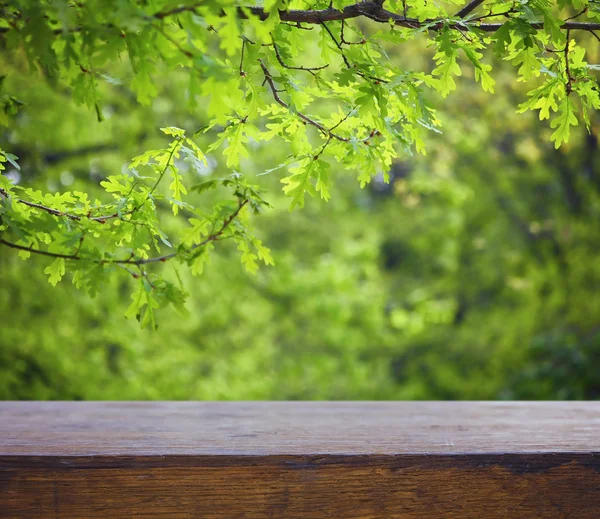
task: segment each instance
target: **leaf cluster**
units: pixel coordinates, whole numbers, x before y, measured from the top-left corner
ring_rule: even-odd
[[[0,243],[17,250],[20,258],[27,259],[34,254],[49,258],[50,263],[44,270],[51,284],[56,285],[69,269],[74,284],[94,295],[100,288],[106,275],[119,269],[138,281],[139,286],[126,317],[138,316],[143,325],[155,325],[154,310],[171,303],[181,309],[186,296],[185,290],[150,268],[154,265],[174,261],[188,265],[193,274],[201,274],[217,242],[229,239],[234,241],[241,253],[241,260],[249,272],[256,272],[258,260],[271,265],[273,261],[268,250],[252,232],[250,217],[268,206],[255,186],[249,184],[241,174],[235,173],[225,178],[214,178],[198,184],[187,184],[177,165],[185,161],[196,169],[207,160],[195,143],[180,128],[168,127],[161,130],[173,139],[167,148],[149,151],[132,159],[127,172],[110,176],[101,183],[106,195],[103,199],[90,200],[87,193],[77,191],[51,194],[14,184],[5,176],[0,177]],[[209,211],[188,201],[188,191],[199,194],[219,187],[231,192],[228,200],[217,203]],[[161,225],[166,207],[176,216],[185,213],[188,225],[179,236],[168,236]],[[0,168],[7,162],[18,168],[17,157],[0,151]],[[166,176],[171,181],[167,190],[161,188]]]
[[[107,273],[121,269],[140,281],[129,316],[138,315],[144,324],[154,324],[153,311],[165,302],[180,302],[184,299],[182,287],[164,284],[145,268],[173,259],[189,264],[194,273],[200,273],[216,241],[233,238],[249,271],[256,271],[257,261],[272,262],[267,250],[249,231],[248,213],[266,207],[259,191],[236,173],[195,186],[186,182],[177,164],[184,160],[199,174],[205,174],[206,153],[221,155],[229,171],[244,170],[257,146],[283,147],[288,151],[286,160],[266,172],[284,170],[281,183],[292,208],[305,206],[306,194],[330,200],[334,176],[350,170],[363,188],[381,173],[386,180],[395,159],[425,152],[428,135],[442,130],[435,104],[457,90],[457,79],[468,71],[488,94],[497,88],[490,54],[516,67],[516,80],[531,85],[527,99],[519,105],[519,111],[538,110],[540,119],[549,119],[555,147],[569,141],[572,128],[582,121],[589,129],[592,112],[600,107],[595,65],[586,59],[586,48],[600,27],[598,3],[590,0],[507,0],[431,3],[423,0],[370,2],[316,0],[309,8],[300,0],[174,2],[170,0],[106,0],[67,1],[8,0],[0,5],[0,43],[14,71],[24,64],[58,90],[65,89],[76,103],[92,109],[100,122],[107,117],[102,93],[107,86],[150,106],[159,94],[156,76],[186,74],[188,105],[206,118],[198,135],[207,142],[203,151],[177,127],[162,130],[173,139],[167,148],[151,150],[133,159],[128,172],[110,176],[101,182],[107,196],[100,200],[83,191],[48,193],[12,183],[7,176],[1,177],[0,244],[17,249],[24,259],[34,252],[52,259],[46,271],[53,285],[70,269],[75,283],[94,293]],[[0,81],[0,123],[9,128],[21,110],[27,110],[16,91],[6,90],[4,76]],[[431,50],[431,65],[415,70],[408,60],[393,59],[395,49],[412,40]],[[167,234],[158,217],[163,207],[171,209],[174,217],[186,215],[190,228],[178,241]],[[190,199],[214,186],[231,191],[231,199],[205,211]],[[1,155],[16,168],[14,155]]]

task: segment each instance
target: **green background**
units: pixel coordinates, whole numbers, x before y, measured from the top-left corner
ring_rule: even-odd
[[[597,369],[600,352],[600,159],[595,121],[590,135],[578,127],[569,144],[556,151],[549,141],[550,128],[533,114],[515,114],[517,104],[524,101],[526,88],[516,82],[511,65],[497,63],[497,94],[482,93],[466,69],[456,94],[438,102],[444,133],[430,135],[427,156],[403,156],[394,164],[389,185],[378,178],[362,190],[351,173],[332,167],[335,183],[331,202],[309,199],[304,209],[290,212],[281,192],[281,170],[258,176],[283,161],[290,151],[272,142],[253,146],[241,170],[265,188],[273,208],[254,220],[260,237],[272,250],[276,265],[246,274],[233,247],[223,244],[199,279],[182,269],[180,273],[189,295],[187,316],[169,308],[158,314],[158,330],[141,330],[138,322],[123,318],[134,288],[127,276],[108,277],[95,299],[75,289],[67,277],[54,289],[43,272],[48,260],[39,257],[23,262],[11,249],[0,248],[0,399],[594,399],[600,395],[600,376]],[[123,169],[131,158],[145,150],[166,145],[158,127],[172,124],[192,132],[207,122],[203,100],[191,104],[185,95],[189,78],[175,73],[155,78],[160,95],[148,106],[140,106],[127,88],[112,79],[128,74],[126,63],[115,63],[103,88],[103,123],[87,108],[74,106],[69,92],[28,71],[23,56],[1,55],[7,91],[18,92],[25,106],[0,134],[0,147],[19,156],[22,170],[17,181],[49,190],[74,189],[100,193],[99,180]],[[416,43],[396,58],[411,68],[430,67],[431,52]],[[218,153],[214,153],[207,174],[228,174]],[[170,229],[183,225],[183,220],[166,215]]]

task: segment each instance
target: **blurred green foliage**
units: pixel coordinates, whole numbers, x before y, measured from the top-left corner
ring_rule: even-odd
[[[600,356],[600,156],[597,137],[598,121],[592,116],[590,133],[577,126],[568,144],[556,150],[549,138],[553,130],[531,114],[515,114],[515,107],[526,98],[526,88],[516,82],[508,66],[496,62],[496,94],[485,93],[466,69],[457,92],[440,104],[441,133],[426,137],[427,157],[404,156],[393,164],[387,184],[382,174],[362,190],[351,173],[332,167],[333,196],[329,202],[307,198],[304,209],[292,211],[280,188],[281,171],[266,172],[286,160],[288,149],[268,142],[252,143],[239,169],[264,188],[273,207],[254,220],[257,233],[271,251],[276,264],[249,275],[241,265],[234,245],[222,244],[221,255],[213,257],[200,278],[164,267],[173,281],[179,277],[189,296],[185,315],[170,307],[159,314],[157,331],[140,328],[136,321],[123,318],[136,285],[128,276],[108,276],[94,299],[79,291],[66,278],[55,289],[47,281],[45,258],[35,257],[24,263],[12,250],[0,247],[0,399],[593,399],[600,396],[600,377],[595,368]],[[37,72],[27,72],[19,55],[0,54],[6,91],[18,92],[22,108],[0,135],[0,146],[20,157],[21,171],[8,171],[19,183],[51,192],[68,189],[100,194],[99,181],[124,169],[132,156],[165,145],[156,128],[174,124],[192,133],[208,122],[207,106],[189,106],[189,75],[175,71],[153,77],[159,96],[143,107],[126,87],[113,80],[102,83],[102,123],[93,111],[72,104],[69,92],[39,79]],[[401,53],[391,45],[390,55],[409,68],[431,67],[432,52],[417,41],[403,43]],[[230,173],[219,152],[207,153],[209,166],[197,181]],[[184,218],[165,212],[166,229],[182,229]],[[113,63],[110,78],[125,76],[126,63]],[[587,61],[598,62],[600,54],[591,44]],[[210,192],[206,204],[218,202],[223,193]]]

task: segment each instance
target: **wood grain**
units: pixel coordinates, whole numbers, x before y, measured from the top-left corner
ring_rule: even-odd
[[[373,402],[298,402],[210,403],[186,402],[132,403],[70,402],[0,402],[0,518],[120,519],[125,518],[395,518],[460,519],[571,518],[600,518],[600,403]]]

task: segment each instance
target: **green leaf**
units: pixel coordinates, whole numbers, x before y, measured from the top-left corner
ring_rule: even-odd
[[[216,179],[212,179],[193,185],[190,189],[194,192],[202,193],[209,190],[213,189],[217,187],[219,183]]]
[[[270,251],[267,247],[263,246],[262,241],[257,239],[253,239],[253,244],[257,250],[258,258],[266,265],[274,265],[274,261],[271,255]]]
[[[170,191],[171,190],[174,201],[178,202],[182,202],[182,196],[188,192],[182,182],[182,176],[178,173],[177,168],[171,167],[172,175],[172,182],[169,187]],[[177,215],[179,210],[179,204],[175,203],[171,203],[174,215]]]
[[[209,248],[204,246],[194,258],[191,264],[191,271],[192,275],[196,276],[200,276],[203,272],[205,267],[209,261],[210,257],[209,252]]]
[[[304,206],[304,193],[315,194],[315,190],[311,180],[315,175],[318,175],[320,161],[310,158],[289,169],[293,174],[280,180],[284,185],[283,192],[292,199],[290,210],[297,206],[301,208]]]
[[[49,266],[44,269],[44,273],[49,275],[49,283],[55,286],[61,280],[65,273],[65,262],[64,258],[56,258]]]
[[[252,274],[256,273],[258,269],[257,259],[258,257],[255,253],[251,251],[249,246],[247,242],[242,240],[238,242],[238,250],[242,252],[241,261],[247,271]]]
[[[10,153],[2,152],[4,156],[5,156],[7,160],[15,169],[19,170],[21,169],[18,163],[17,164],[18,157]]]
[[[106,192],[111,193],[126,194],[131,190],[130,181],[129,177],[122,176],[111,176],[105,181],[101,181],[100,185],[105,188]],[[121,183],[124,179],[128,184]]]
[[[183,138],[185,135],[185,130],[175,127],[162,127],[164,128],[160,128],[160,129],[164,134],[176,137]]]
[[[500,58],[506,54],[508,45],[510,45],[511,41],[511,21],[505,23],[495,32],[493,36],[495,40],[495,47],[494,47],[496,56]]]
[[[451,31],[445,30],[437,37],[438,51],[434,56],[437,66],[432,73],[435,76],[440,76],[436,87],[444,98],[452,91],[456,89],[456,84],[453,77],[462,75],[461,69],[457,62],[458,54],[458,45],[451,37]]]
[[[578,126],[578,120],[574,113],[574,109],[573,102],[570,97],[566,96],[562,101],[559,108],[559,114],[551,123],[551,127],[556,129],[551,135],[551,139],[555,144],[555,148],[559,148],[561,144],[569,141],[570,135],[570,126]]]

